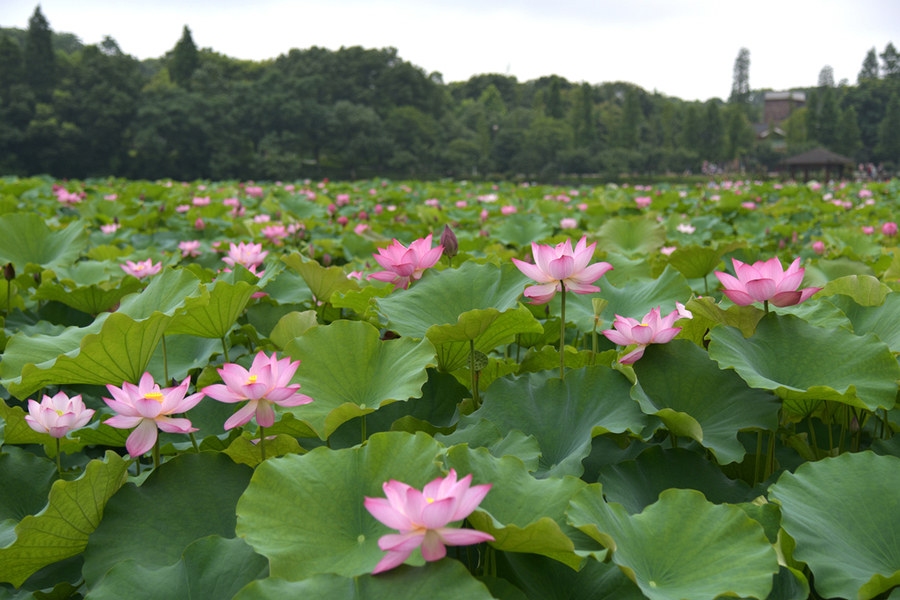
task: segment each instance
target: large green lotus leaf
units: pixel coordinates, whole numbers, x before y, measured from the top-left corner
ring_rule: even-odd
[[[525,593],[529,600],[643,600],[644,597],[637,585],[627,577],[623,571],[611,562],[586,561],[580,570],[576,571],[562,563],[540,555],[509,552],[498,554],[498,576],[514,584]]]
[[[814,299],[831,296],[840,295],[838,294],[849,296],[862,306],[880,306],[892,289],[871,275],[849,275],[829,282],[818,292],[814,295]]]
[[[520,247],[526,246],[533,242],[539,241],[553,234],[553,229],[539,214],[514,214],[504,219],[502,224],[492,230],[492,237],[504,244],[514,244]]]
[[[846,315],[827,299],[809,300],[797,305],[786,307],[769,307],[770,311],[780,314],[792,314],[817,327],[832,329],[840,326],[852,330],[852,326]],[[844,296],[840,297],[849,298]]]
[[[421,397],[422,387],[428,379],[426,368],[434,365],[434,348],[428,340],[419,341],[409,338],[381,342],[377,329],[367,323],[342,320],[326,326],[313,327],[287,345],[284,354],[302,362],[293,381],[301,384],[301,392],[313,398],[313,403],[286,410],[311,426],[322,439],[327,439],[342,423],[374,411],[384,404]]]
[[[248,433],[234,439],[224,452],[236,463],[249,465],[251,467],[255,467],[263,461],[262,450],[258,442],[251,441]],[[291,454],[300,454],[305,453],[295,438],[288,435],[281,434],[270,436],[267,429],[265,447],[266,459]]]
[[[5,214],[0,219],[0,263],[12,262],[18,271],[23,271],[28,263],[35,264],[51,270],[56,267],[70,265],[76,261],[87,243],[89,235],[81,222],[70,223],[65,229],[53,231],[47,226],[42,216],[34,212]]]
[[[630,515],[639,513],[658,500],[660,493],[671,488],[696,490],[702,492],[707,500],[715,504],[744,502],[751,490],[744,481],[728,479],[717,465],[705,459],[700,455],[685,449],[664,449],[660,446],[651,446],[635,459],[607,466],[601,469],[598,480],[608,501],[620,503]]]
[[[678,431],[675,422],[684,415],[691,417],[700,426],[700,437],[692,437],[714,452],[719,464],[741,462],[745,453],[744,447],[736,437],[741,429],[773,429],[777,427],[780,404],[775,396],[767,391],[750,387],[738,374],[729,370],[720,370],[703,349],[687,340],[673,340],[666,344],[651,344],[640,359],[633,366],[638,382],[631,394],[646,413],[658,416],[675,435],[686,435]]]
[[[196,369],[202,369],[207,366],[212,355],[222,351],[221,340],[187,335],[170,335],[166,333],[165,338],[165,365],[163,358],[163,343],[158,345],[146,370],[152,374],[155,381],[160,382],[165,381],[165,374],[167,370],[169,381],[175,379],[180,382],[188,375],[189,371]]]
[[[665,228],[651,219],[642,217],[629,219],[616,217],[606,220],[601,227],[597,235],[598,249],[617,252],[629,256],[636,254],[648,254],[653,252],[665,243],[666,237]]]
[[[300,581],[292,581],[273,577],[251,582],[233,600],[284,600],[290,598],[300,598],[308,600],[490,600],[494,597],[483,584],[474,578],[460,562],[448,558],[420,567],[402,566],[376,576],[365,574],[351,578],[333,574],[319,574]]]
[[[711,600],[722,595],[765,599],[772,588],[774,575],[779,569],[776,552],[766,538],[762,526],[736,507],[709,503],[699,491],[670,489],[663,492],[658,501],[636,515],[629,515],[622,505],[605,502],[600,484],[592,484],[574,497],[567,512],[569,522],[614,550],[612,560],[634,580],[645,595],[652,600]]]
[[[89,285],[77,285],[74,281],[68,280],[58,283],[47,280],[43,282],[33,295],[34,299],[57,301],[88,314],[96,315],[109,310],[117,304],[121,299],[129,294],[139,291],[144,286],[140,280],[127,274],[124,278],[110,282],[96,283]]]
[[[292,455],[260,464],[237,506],[237,534],[245,539],[256,551],[269,559],[272,576],[297,581],[323,572],[352,577],[371,572],[384,555],[376,543],[383,534],[396,533],[370,515],[364,507],[364,497],[384,497],[382,484],[393,479],[419,489],[441,474],[436,462],[443,446],[424,433],[414,435],[398,432],[374,434],[365,446],[351,449],[335,450],[320,447],[302,456]]]
[[[829,283],[843,279],[853,282],[857,277],[861,280],[866,279],[866,283],[861,286],[861,290],[868,287],[877,288],[870,280],[874,279],[874,270],[865,263],[852,260],[846,257],[840,257],[833,260],[819,260],[816,264],[806,267],[802,287],[827,287]],[[823,295],[830,295],[834,293],[848,293],[846,292],[827,292]],[[850,283],[855,287],[857,283]],[[837,284],[841,287],[846,284]]]
[[[88,536],[101,522],[107,502],[124,483],[127,477],[127,463],[112,451],[107,451],[105,461],[96,460],[89,462],[82,477],[73,481],[57,480],[52,486],[47,507],[38,516],[25,516],[15,528],[15,541],[0,549],[0,581],[6,581],[18,587],[31,575],[46,566],[83,552],[88,542]]]
[[[823,597],[857,598],[868,600],[900,584],[900,497],[897,493],[897,483],[900,479],[900,459],[890,456],[880,456],[868,451],[803,464],[793,473],[785,472],[770,489],[770,499],[782,505],[782,527],[796,542],[793,558],[807,563],[814,576],[814,583],[817,594]]]
[[[3,483],[0,493],[0,521],[9,520],[20,521],[28,515],[35,515],[47,505],[47,500],[52,484],[58,477],[55,463],[45,458],[40,458],[17,447],[7,445],[4,452],[0,454],[0,479]]]
[[[507,310],[499,314],[490,324],[483,333],[474,340],[475,350],[488,354],[499,346],[512,343],[518,333],[533,333],[542,330],[542,326],[527,308],[520,304],[517,308]],[[439,369],[443,371],[456,371],[468,365],[471,345],[469,341],[450,342],[436,344],[437,360]],[[460,322],[472,319],[476,321],[481,318],[478,313],[482,316],[493,311],[484,311],[474,310],[460,316]],[[425,337],[432,340],[432,333],[431,328]]]
[[[299,273],[308,286],[317,302],[328,303],[335,292],[345,293],[351,290],[359,290],[358,284],[347,276],[346,272],[340,267],[333,267],[325,268],[315,261],[306,258],[297,252],[290,255],[283,255],[280,260]]]
[[[176,564],[190,544],[207,536],[234,537],[236,517],[235,510],[239,497],[247,487],[253,472],[248,466],[235,464],[230,458],[216,452],[202,452],[198,454],[183,454],[171,459],[150,474],[140,487],[133,484],[126,485],[107,503],[103,520],[92,534],[85,549],[84,578],[89,588],[94,588],[114,565],[130,559],[145,567],[158,568]]]
[[[812,326],[796,316],[771,313],[760,321],[753,336],[745,340],[739,330],[729,327],[715,327],[710,333],[709,355],[722,369],[733,368],[751,387],[771,390],[784,400],[787,409],[796,411],[798,402],[813,400],[831,400],[870,410],[882,407],[890,409],[895,403],[900,367],[887,346],[872,333],[861,337],[841,328],[828,330]]]
[[[740,329],[744,337],[750,337],[755,331],[757,323],[765,315],[764,311],[752,305],[744,306],[733,305],[724,311],[711,297],[691,299],[685,307],[692,312],[693,320],[706,323],[706,328],[711,329],[716,323]]]
[[[862,306],[849,296],[839,295],[824,298],[822,303],[830,303],[842,312],[849,319],[854,333],[860,336],[870,333],[874,334],[894,352],[900,352],[900,329],[896,325],[900,320],[900,293],[893,293],[886,296],[882,305],[878,306]]]
[[[593,298],[605,299],[609,303],[601,314],[602,323],[598,330],[611,328],[616,315],[633,318],[640,320],[653,309],[660,307],[663,317],[676,309],[675,301],[684,302],[691,297],[692,291],[684,277],[674,269],[667,266],[663,273],[654,281],[629,281],[621,289],[601,280],[598,284],[601,288],[601,292],[594,294],[566,294],[566,319],[568,323],[573,323],[583,332],[591,332],[594,325]],[[561,294],[557,294],[550,304],[552,314],[557,317],[560,313],[560,302]]]
[[[538,480],[529,474],[523,462],[514,456],[495,457],[485,448],[470,449],[467,445],[455,445],[446,452],[446,464],[462,476],[472,473],[474,482],[492,482],[491,490],[475,511],[467,519],[475,529],[489,533],[496,539],[489,544],[497,550],[540,554],[551,557],[577,570],[590,555],[602,559],[606,552],[592,540],[566,523],[564,512],[570,499],[587,484],[579,479],[568,476]]]
[[[237,281],[233,283],[225,280],[218,280],[206,286],[210,295],[208,304],[197,306],[175,317],[167,328],[166,333],[191,335],[204,338],[223,338],[230,330],[243,311],[252,294],[258,291],[259,287],[246,281]]]
[[[458,268],[429,273],[409,289],[384,298],[375,299],[379,308],[389,319],[388,327],[402,336],[421,338],[432,332],[440,337],[438,343],[455,340],[466,341],[477,338],[502,312],[516,308],[524,287],[532,281],[511,264],[505,264],[501,267],[488,263],[481,265],[469,260]]]
[[[563,380],[556,378],[545,379],[525,376],[513,379],[499,379],[485,392],[482,407],[460,421],[461,428],[481,417],[496,425],[503,436],[515,429],[535,437],[540,445],[541,455],[537,477],[572,475],[577,477],[583,474],[582,460],[590,453],[592,437],[606,433],[641,432],[650,421],[641,411],[639,405],[630,398],[631,383],[620,372],[598,365],[569,371]]]
[[[147,568],[134,559],[129,559],[115,565],[98,585],[86,596],[91,600],[119,600],[126,597],[132,600],[219,600],[232,597],[250,582],[266,575],[269,566],[266,559],[258,555],[240,538],[226,539],[216,536],[200,538],[186,547],[180,561],[173,565],[160,568]]]
[[[295,311],[289,313],[283,316],[272,330],[269,336],[279,349],[283,349],[289,342],[303,334],[309,328],[318,325],[316,311],[309,310],[301,312]]]
[[[332,305],[337,308],[349,308],[362,317],[368,318],[371,315],[377,318],[374,298],[383,298],[390,294],[394,289],[393,285],[389,284],[382,288],[371,285],[363,287],[358,291],[349,291],[342,293],[338,292],[332,296]]]
[[[692,245],[676,249],[670,256],[667,262],[688,279],[700,279],[712,273],[721,261],[721,257],[737,248],[746,246],[746,241],[741,240],[715,247],[707,246]]]
[[[116,313],[104,313],[86,328],[68,328],[59,336],[39,335],[28,337],[19,332],[9,341],[0,366],[4,386],[16,397],[23,398],[49,384],[75,383],[120,385],[124,381],[136,383],[145,371],[168,324],[177,313],[208,302],[208,294],[193,274],[185,270],[164,269],[141,294],[134,294],[125,298]]]

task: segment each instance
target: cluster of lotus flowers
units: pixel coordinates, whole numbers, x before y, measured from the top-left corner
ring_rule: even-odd
[[[225,431],[248,423],[254,416],[260,428],[271,427],[275,421],[274,405],[292,407],[311,403],[313,399],[299,392],[300,384],[289,384],[300,363],[258,352],[249,370],[229,362],[217,370],[224,383],[210,385],[188,396],[190,377],[173,387],[161,388],[147,372],[136,385],[125,381],[121,387],[106,386],[112,397],[103,400],[117,414],[105,422],[114,428],[133,429],[126,440],[126,449],[133,458],[147,453],[158,441],[158,431],[187,434],[197,430],[187,418],[175,416],[187,412],[207,396],[225,403],[247,402],[224,423]],[[447,477],[435,479],[420,491],[394,479],[382,485],[386,498],[365,498],[365,507],[376,519],[400,532],[379,538],[379,547],[387,553],[372,573],[380,573],[400,565],[420,546],[425,561],[436,561],[446,556],[446,546],[468,545],[495,540],[488,533],[448,526],[464,519],[474,511],[490,490],[491,484],[471,486],[471,475],[459,480],[452,468]],[[553,246],[532,243],[533,264],[512,258],[515,265],[537,284],[525,288],[523,294],[534,304],[546,304],[559,292],[586,294],[601,291],[594,283],[614,267],[605,262],[590,264],[597,242],[588,245],[585,236],[573,247],[570,240]],[[805,273],[797,258],[785,271],[778,257],[748,265],[733,259],[736,276],[715,271],[725,295],[738,306],[759,302],[782,307],[801,303],[821,288],[798,289]],[[407,247],[396,240],[373,257],[384,270],[368,275],[373,279],[388,282],[405,289],[443,256],[454,257],[458,242],[447,227],[438,246],[432,248],[432,235],[416,240]],[[620,364],[630,364],[640,359],[648,345],[669,343],[682,329],[673,325],[680,318],[693,318],[682,304],[676,303],[677,309],[664,317],[659,306],[639,320],[618,315],[611,329],[600,332],[620,347],[633,348],[619,359]],[[27,423],[35,430],[58,439],[87,424],[95,412],[86,408],[80,396],[69,398],[61,392],[52,397],[44,396],[40,403],[30,399]],[[266,254],[259,244],[241,244],[232,244],[224,261],[230,265],[241,264],[252,270],[261,265]],[[149,260],[121,267],[139,279],[158,272],[162,265],[155,265]]]

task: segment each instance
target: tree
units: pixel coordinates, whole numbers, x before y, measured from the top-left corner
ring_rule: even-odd
[[[177,84],[183,87],[188,87],[192,75],[199,65],[199,54],[196,46],[192,38],[190,29],[185,24],[182,36],[176,45],[169,61],[168,68],[173,81]]]
[[[884,52],[879,55],[882,60],[882,71],[885,78],[900,78],[900,55],[892,43],[890,41],[885,48]]]
[[[753,145],[755,138],[754,131],[747,117],[739,105],[733,105],[727,109],[727,125],[725,151],[725,158],[730,160],[739,159],[750,151]]]
[[[47,20],[41,12],[40,6],[37,6],[29,21],[24,51],[24,64],[26,80],[39,100],[48,101],[56,84],[57,76],[56,60],[52,45],[52,33]]]
[[[558,119],[564,116],[561,97],[560,81],[558,77],[553,76],[545,96],[545,108],[547,116]]]
[[[822,88],[825,87],[834,87],[834,79],[833,70],[830,65],[825,65],[821,70],[818,76],[818,87]]]
[[[24,73],[22,52],[18,44],[13,41],[11,37],[7,35],[3,35],[0,39],[0,99],[6,96],[10,88],[14,85],[24,83]]]
[[[711,99],[706,104],[705,118],[700,122],[700,152],[703,159],[713,161],[717,161],[721,159],[724,145],[725,130],[721,114],[718,105],[717,100]]]
[[[631,149],[636,150],[641,138],[641,128],[643,117],[637,88],[631,86],[625,95],[622,119],[619,124],[619,129],[618,142],[620,146]]]
[[[822,92],[821,99],[820,110],[818,118],[818,141],[828,148],[833,148],[837,142],[837,137],[838,122],[840,117],[839,110],[833,89],[829,87],[825,87]]]
[[[785,134],[785,139],[788,151],[792,153],[801,150],[807,146],[808,138],[808,114],[811,109],[807,107],[803,107],[793,111],[788,118],[781,122],[781,126]]]
[[[858,75],[858,84],[867,79],[877,79],[879,76],[879,66],[875,48],[873,47],[868,52],[862,64],[862,68]]]
[[[575,139],[577,147],[587,147],[593,144],[596,138],[596,126],[595,121],[592,89],[590,84],[584,82],[576,94],[576,98],[573,117],[574,123]]]
[[[837,128],[837,141],[834,149],[839,153],[845,156],[855,158],[859,153],[862,146],[861,137],[856,109],[851,105],[842,112]]]
[[[892,95],[885,112],[885,116],[880,125],[879,132],[879,143],[876,151],[881,159],[890,161],[896,164],[900,163],[900,95],[896,94]]]
[[[736,57],[733,69],[733,82],[729,102],[745,105],[749,103],[750,95],[749,75],[750,59],[750,51],[743,46]]]

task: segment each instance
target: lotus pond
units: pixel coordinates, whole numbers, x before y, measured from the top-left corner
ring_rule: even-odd
[[[900,411],[895,407],[900,377],[900,252],[897,244],[898,182],[815,184],[725,181],[699,186],[562,187],[462,182],[195,182],[0,178],[0,308],[4,316],[0,339],[0,599],[399,599],[547,599],[900,598]]]

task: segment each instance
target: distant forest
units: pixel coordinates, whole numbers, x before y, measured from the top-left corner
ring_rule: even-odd
[[[430,73],[402,59],[394,48],[293,49],[275,59],[258,62],[234,59],[194,45],[189,28],[164,57],[140,61],[122,52],[116,41],[108,37],[98,45],[83,45],[75,35],[53,32],[38,6],[26,29],[0,29],[0,175],[46,174],[74,178],[118,176],[136,178],[292,180],[305,177],[528,178],[551,180],[566,174],[614,178],[623,174],[657,175],[699,173],[705,164],[760,176],[785,157],[820,145],[861,162],[883,163],[890,172],[900,165],[900,56],[891,43],[879,55],[874,47],[864,58],[856,84],[834,83],[830,67],[823,67],[817,88],[797,89],[806,93],[807,102],[779,123],[762,123],[764,91],[749,89],[750,51],[742,49],[735,62],[733,87],[727,101],[688,102],[625,83],[575,83],[554,75],[524,82],[503,74],[479,74],[464,82],[445,83],[440,73]]]

